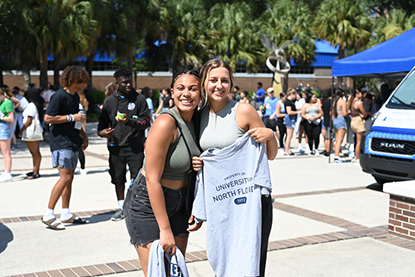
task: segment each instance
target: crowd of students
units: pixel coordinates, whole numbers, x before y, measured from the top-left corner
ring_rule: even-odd
[[[391,92],[387,84],[381,86],[380,95],[377,97],[365,88],[353,90],[345,90],[338,88],[333,92],[333,100],[331,96],[332,92],[330,88],[319,97],[309,88],[291,88],[286,92],[281,92],[278,99],[274,94],[274,89],[270,86],[266,91],[265,95],[262,87],[262,83],[258,83],[255,106],[258,111],[262,113],[265,126],[273,130],[279,141],[279,154],[288,157],[296,157],[291,148],[291,142],[295,135],[298,142],[297,152],[301,154],[329,156],[329,153],[334,153],[334,163],[339,164],[344,163],[340,156],[342,145],[349,150],[343,155],[352,157],[352,162],[358,162],[361,139],[365,131],[369,129],[373,116],[386,100]],[[238,86],[229,97],[240,102],[250,102],[246,97],[247,91],[240,92]],[[324,139],[324,149],[320,154],[319,148],[321,135]],[[304,151],[302,144],[303,137],[306,143]],[[334,146],[330,152],[330,145]]]
[[[44,114],[55,92],[54,88],[49,82],[47,88],[36,88],[35,84],[30,84],[26,91],[16,86],[11,89],[6,85],[3,85],[0,90],[0,148],[4,158],[5,168],[4,172],[0,175],[0,182],[8,182],[13,180],[11,172],[12,165],[11,150],[17,149],[17,139],[25,141],[28,149],[31,154],[33,163],[33,171],[26,173],[28,179],[35,179],[41,177],[39,170],[42,158],[40,151],[39,142],[43,140],[44,131],[48,131],[49,127],[44,121]],[[87,111],[89,104],[83,91],[78,92],[81,102],[82,108]],[[81,164],[80,175],[86,175],[85,164],[85,157],[82,151],[79,156]],[[83,126],[85,129],[85,122]]]

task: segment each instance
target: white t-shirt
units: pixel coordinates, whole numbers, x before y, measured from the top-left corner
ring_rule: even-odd
[[[23,115],[23,123],[26,123],[27,121],[28,116],[31,116],[33,121],[36,117],[36,119],[39,117],[36,105],[33,103],[29,103],[25,110],[24,108]]]
[[[200,156],[203,160],[203,168],[198,173],[194,204],[192,214],[200,221],[207,221],[207,254],[209,261],[217,276],[230,276],[234,277],[253,276],[259,276],[259,270],[262,222],[261,189],[271,192],[272,188],[266,151],[264,143],[257,143],[246,133],[233,144],[223,149],[208,149]]]

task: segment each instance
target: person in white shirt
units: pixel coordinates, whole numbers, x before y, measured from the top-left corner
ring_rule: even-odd
[[[26,93],[25,98],[29,101],[29,105],[24,109],[23,114],[23,121],[24,123],[22,128],[19,133],[19,137],[22,137],[25,131],[31,124],[35,124],[34,120],[39,120],[39,114],[36,106],[34,102],[38,101],[39,93],[36,92],[36,90],[30,90]],[[39,171],[42,157],[40,151],[39,140],[35,141],[26,141],[26,144],[32,156],[33,168],[32,172],[27,173],[27,179],[35,179],[41,177]]]

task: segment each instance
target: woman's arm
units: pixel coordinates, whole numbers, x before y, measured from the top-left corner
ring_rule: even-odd
[[[348,116],[350,114],[350,110],[349,112],[347,108],[347,104],[343,99],[339,99],[340,104],[342,109],[342,112],[344,117]]]
[[[286,106],[286,111],[287,115],[298,115],[298,111],[293,111],[291,106]]]
[[[14,121],[14,114],[13,112],[9,112],[7,117],[2,116],[4,117],[2,118],[1,119],[1,120],[6,122],[13,123]]]
[[[308,119],[306,115],[305,116],[306,106],[307,105],[309,104],[304,104],[302,108],[301,109],[301,117],[306,120]]]
[[[366,118],[367,116],[367,112],[365,111],[363,103],[360,101],[356,101],[355,103],[355,107],[358,111],[359,110],[360,113],[362,118]]]
[[[156,111],[155,114],[157,117],[162,109],[163,105],[163,101],[160,101],[159,106]]]
[[[260,143],[265,142],[266,144],[267,156],[269,160],[273,160],[277,156],[278,147],[275,136],[274,132],[270,129],[265,127],[257,112],[250,104],[240,103],[237,108],[236,118],[236,122],[239,127],[244,130],[248,132],[249,134],[255,141]]]
[[[317,119],[320,118],[321,119],[323,115],[322,105],[318,105],[319,109],[319,113],[318,114],[315,118]]]
[[[177,139],[178,133],[175,121],[170,115],[162,114],[155,121],[150,129],[146,143],[146,179],[148,192],[152,208],[160,230],[160,243],[166,253],[170,253],[172,256],[175,252],[175,242],[166,209],[164,195],[161,183],[161,178],[164,168],[166,156],[171,142]]]
[[[25,130],[32,124],[33,118],[32,116],[28,116],[27,119],[27,120],[20,131],[18,135],[18,137],[22,137],[22,135],[24,131]]]

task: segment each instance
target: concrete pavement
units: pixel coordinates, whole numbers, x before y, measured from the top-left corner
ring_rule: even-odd
[[[273,228],[270,238],[266,276],[413,276],[415,266],[412,262],[415,258],[415,242],[392,236],[387,234],[389,195],[369,188],[378,188],[372,177],[362,172],[359,165],[350,163],[342,165],[329,164],[326,157],[299,156],[294,158],[279,157],[270,163],[274,192],[274,203]],[[42,156],[41,179],[27,180],[24,173],[31,170],[31,157],[23,142],[19,142],[17,150],[12,150],[14,182],[0,184],[0,262],[0,276],[89,276],[115,274],[119,276],[143,276],[134,248],[130,244],[124,221],[114,223],[109,219],[117,207],[114,189],[107,172],[108,167],[106,141],[95,135],[95,123],[87,123],[87,129],[90,139],[90,145],[86,152],[87,176],[75,175],[71,205],[71,212],[89,219],[90,224],[68,226],[65,231],[49,230],[39,219],[45,210],[51,189],[58,179],[57,170],[52,169],[48,143],[41,143]],[[205,228],[190,235],[186,258],[191,276],[215,276],[206,258],[205,245]],[[4,170],[4,163],[0,159],[0,170]],[[55,211],[60,213],[60,202]],[[292,149],[297,149],[294,141]]]

